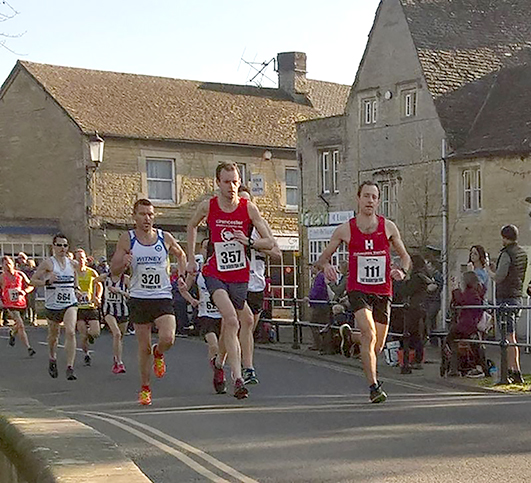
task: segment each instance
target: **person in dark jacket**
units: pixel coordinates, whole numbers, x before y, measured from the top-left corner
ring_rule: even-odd
[[[527,253],[518,243],[518,228],[513,225],[505,225],[501,231],[503,248],[498,259],[495,272],[489,268],[487,271],[496,284],[496,305],[506,305],[498,311],[498,318],[506,323],[507,340],[513,344],[517,344],[516,324],[521,312],[520,306],[522,302],[523,285],[528,263]],[[524,382],[520,368],[519,348],[511,345],[508,350],[508,356],[509,378],[515,383],[520,384]]]
[[[433,291],[437,290],[437,286],[434,281],[428,274],[426,263],[423,257],[417,254],[411,257],[412,263],[412,268],[410,277],[404,285],[402,293],[408,304],[405,315],[404,345],[404,362],[401,373],[410,373],[409,360],[409,349],[412,348],[415,352],[414,362],[412,368],[417,369],[421,369],[422,365],[424,346],[424,331],[426,312],[426,302],[429,291]]]
[[[309,302],[311,309],[311,323],[316,324],[322,324],[327,325],[331,322],[332,318],[331,308],[329,304],[329,294],[327,286],[327,281],[323,271],[320,270],[315,267],[312,267],[312,271],[316,274],[309,294]],[[309,349],[314,350],[320,350],[322,347],[322,343],[320,329],[316,326],[312,326],[311,328],[314,341],[314,345]]]
[[[469,339],[477,334],[478,330],[478,324],[483,314],[483,309],[459,309],[459,306],[478,305],[483,305],[486,291],[485,286],[474,271],[470,271],[463,274],[464,289],[458,288],[456,281],[452,291],[452,306],[456,314],[455,321],[450,328],[446,341],[451,350],[449,376],[458,376],[459,355],[457,339]],[[483,373],[477,375],[489,375],[484,349],[481,345],[475,343],[470,346],[477,360],[481,366]]]

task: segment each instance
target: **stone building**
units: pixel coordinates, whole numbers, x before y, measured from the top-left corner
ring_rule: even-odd
[[[112,255],[119,236],[131,223],[131,206],[139,197],[149,197],[156,205],[158,224],[184,242],[186,225],[198,202],[215,193],[214,174],[218,162],[230,160],[239,164],[245,183],[251,185],[256,194],[256,201],[272,228],[284,253],[283,262],[269,268],[278,296],[292,296],[296,281],[295,257],[298,247],[299,170],[296,155],[296,121],[343,112],[349,86],[311,80],[306,77],[306,57],[304,53],[291,52],[278,55],[279,89],[223,84],[63,67],[18,61],[0,91],[0,254],[10,254],[24,250],[39,261],[45,254],[53,233],[62,230],[71,240],[73,246],[81,246],[97,257]],[[89,155],[89,140],[96,132],[104,141],[103,163],[95,166]]]
[[[448,224],[450,273],[457,274],[467,262],[469,246],[481,243],[496,258],[500,245],[499,231],[502,225],[512,222],[521,228],[521,244],[531,246],[527,198],[529,194],[531,138],[529,132],[531,117],[529,102],[531,48],[530,5],[526,0],[503,1],[481,0],[382,0],[343,115],[300,122],[297,128],[298,149],[301,166],[301,210],[304,215],[301,237],[303,263],[314,263],[335,227],[356,209],[355,199],[358,185],[367,178],[378,181],[381,191],[381,213],[397,222],[408,248],[414,251],[430,246],[442,248],[442,168],[443,142],[446,148],[449,220]],[[338,251],[337,261],[345,256],[345,246]]]

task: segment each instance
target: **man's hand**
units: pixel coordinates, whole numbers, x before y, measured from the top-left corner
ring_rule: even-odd
[[[334,266],[329,263],[328,263],[323,267],[323,271],[326,279],[332,282],[336,283],[338,279],[338,272],[335,266]]]
[[[398,268],[395,268],[390,271],[390,275],[392,279],[396,281],[400,281],[404,280],[406,276],[403,270]]]
[[[125,267],[129,267],[131,264],[133,260],[133,256],[131,252],[129,251],[128,253],[127,251],[123,257],[123,263]]]
[[[57,280],[58,279],[56,274],[53,272],[51,272],[49,276],[45,279],[45,283],[48,282],[51,284],[55,283]]]
[[[234,239],[239,242],[245,246],[248,246],[249,244],[249,237],[245,235],[245,233],[241,230],[236,230],[232,233],[234,233]]]
[[[467,265],[467,270],[470,271],[474,271],[474,264],[472,262],[468,262]]]

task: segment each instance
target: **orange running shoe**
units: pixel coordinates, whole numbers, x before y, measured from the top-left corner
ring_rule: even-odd
[[[157,378],[161,378],[165,375],[166,371],[166,366],[163,354],[160,354],[157,350],[158,345],[154,345],[152,349],[153,353],[153,369],[154,373]]]
[[[140,391],[139,393],[138,400],[141,405],[148,406],[152,404],[152,393],[150,388],[145,386],[143,386]]]

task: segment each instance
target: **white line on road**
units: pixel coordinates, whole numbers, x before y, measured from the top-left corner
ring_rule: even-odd
[[[243,483],[259,483],[251,478],[250,478],[199,449],[166,434],[152,427],[128,418],[103,413],[85,412],[81,412],[77,414],[80,414],[105,421],[118,427],[136,436],[166,452],[174,456],[184,463],[192,469],[212,481],[218,482],[229,483],[229,481],[222,478],[212,472],[183,453],[169,446],[154,439],[130,426],[133,425],[151,433],[168,442],[202,459],[218,469],[235,478]]]

